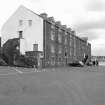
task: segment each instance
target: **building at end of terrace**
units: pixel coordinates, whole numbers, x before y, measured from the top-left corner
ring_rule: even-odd
[[[2,46],[7,40],[15,38],[20,38],[20,47],[19,45],[20,54],[21,54],[37,58],[38,62],[38,66],[45,67],[51,67],[64,66],[75,61],[76,60],[81,61],[83,60],[85,55],[89,55],[88,56],[89,61],[91,58],[91,45],[88,41],[83,38],[76,36],[76,32],[69,28],[65,25],[62,25],[60,21],[55,21],[53,17],[48,17],[46,13],[43,13],[39,15],[30,10],[25,7],[21,5],[15,12],[5,23],[2,28],[1,32],[2,36],[2,42],[1,40]]]

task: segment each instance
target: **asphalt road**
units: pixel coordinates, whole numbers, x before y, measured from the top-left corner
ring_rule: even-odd
[[[0,105],[105,105],[105,67],[85,67],[81,68],[77,67],[73,68],[69,67],[65,68],[60,68],[54,69],[56,68],[51,69],[39,70],[38,71],[33,69],[17,68],[9,67],[0,67]]]

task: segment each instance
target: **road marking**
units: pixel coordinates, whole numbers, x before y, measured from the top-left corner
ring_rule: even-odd
[[[12,69],[21,74],[24,73],[16,68],[12,68]]]
[[[4,75],[13,75],[18,73],[16,72],[14,73],[12,73],[0,74],[1,76]]]

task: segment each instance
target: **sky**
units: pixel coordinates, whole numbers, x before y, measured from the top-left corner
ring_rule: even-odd
[[[88,40],[92,47],[92,55],[100,56],[104,56],[105,54],[105,0],[0,0],[0,28],[1,30],[2,26],[6,21],[16,10],[20,5],[23,5],[38,14],[45,12],[47,13],[49,17],[52,16],[54,17],[56,21],[61,21],[62,25],[66,25],[76,31],[76,35],[80,37],[88,37]]]

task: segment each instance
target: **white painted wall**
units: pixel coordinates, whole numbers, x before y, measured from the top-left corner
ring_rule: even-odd
[[[28,51],[33,51],[33,44],[36,43],[38,44],[38,49],[39,51],[43,51],[43,19],[39,16],[34,13],[23,6],[20,6],[16,11],[6,22],[3,26],[1,31],[2,37],[2,45],[9,39],[13,38],[17,38],[19,37],[18,33],[19,29],[21,31],[23,31],[24,45],[23,43],[22,41],[21,51],[24,52],[23,50]],[[19,20],[23,20],[23,25],[21,26],[19,26]],[[29,26],[28,21],[28,20],[32,20],[32,26]]]

